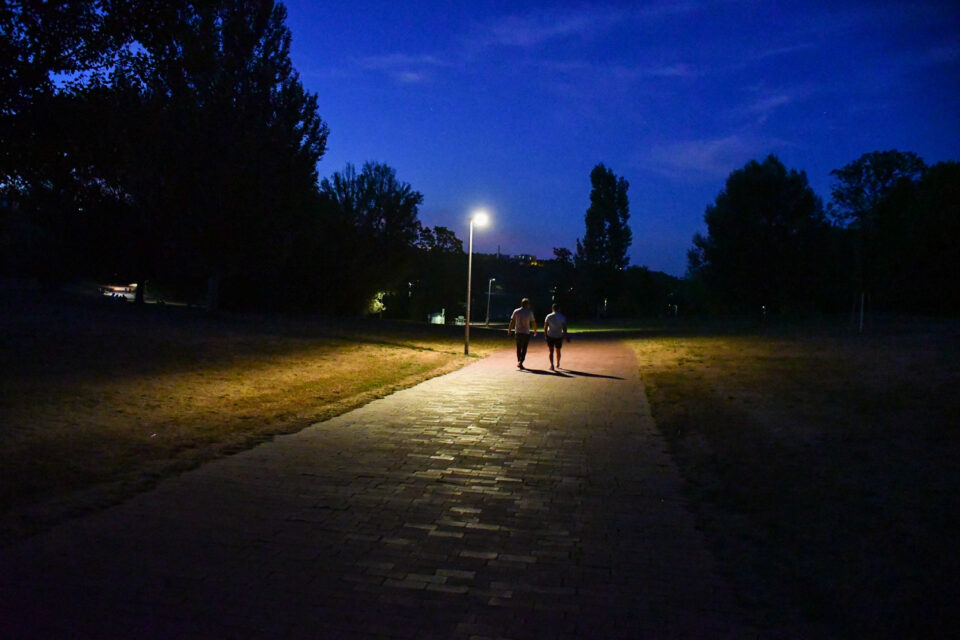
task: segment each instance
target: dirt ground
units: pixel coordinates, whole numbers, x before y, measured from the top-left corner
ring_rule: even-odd
[[[767,331],[756,335],[662,337],[633,341],[655,417],[685,475],[690,497],[702,528],[709,534],[720,562],[736,582],[747,605],[765,613],[765,628],[779,629],[782,637],[942,637],[958,622],[956,604],[960,591],[960,558],[955,549],[960,520],[960,431],[960,323],[953,321],[899,322],[877,326],[870,335],[859,336],[844,330]]]
[[[158,478],[253,445],[276,434],[292,432],[396,390],[460,367],[472,360],[463,356],[463,329],[360,320],[277,319],[210,314],[201,310],[150,305],[140,309],[129,303],[103,299],[6,292],[0,304],[0,541],[24,535],[68,515],[108,504],[152,485]],[[505,344],[502,335],[473,331],[471,354],[482,355]]]

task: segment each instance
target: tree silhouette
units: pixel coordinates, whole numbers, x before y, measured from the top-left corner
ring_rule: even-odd
[[[35,236],[52,256],[70,255],[72,249],[141,283],[156,276],[210,280],[210,303],[217,306],[221,281],[228,280],[234,302],[249,296],[239,289],[280,279],[307,214],[317,206],[316,164],[325,149],[327,128],[317,113],[316,97],[305,91],[289,59],[290,38],[284,6],[271,0],[144,0],[134,3],[106,0],[98,2],[5,3],[0,13],[2,60],[5,91],[0,115],[4,188],[22,212],[29,206]],[[50,73],[69,74],[66,86],[55,88]],[[109,246],[122,243],[132,251],[110,251]]]
[[[585,280],[585,292],[599,314],[603,311],[607,300],[618,292],[619,274],[629,263],[627,252],[632,241],[632,233],[627,223],[629,218],[628,183],[625,179],[616,175],[601,163],[595,166],[590,175],[591,184],[590,205],[585,214],[585,233],[582,241],[577,240],[577,264]]]
[[[122,68],[145,95],[146,114],[154,124],[146,129],[159,157],[173,160],[160,177],[161,184],[152,184],[146,175],[132,197],[138,207],[161,209],[173,234],[160,241],[209,279],[208,304],[218,306],[223,279],[235,280],[229,297],[235,302],[244,295],[239,284],[278,278],[302,213],[316,190],[316,163],[324,152],[328,130],[317,113],[316,96],[306,93],[289,58],[290,33],[285,24],[286,8],[269,0],[218,0],[190,2],[145,2],[132,5],[126,18],[132,25],[138,46],[122,58]]]
[[[845,230],[863,261],[859,284],[871,294],[872,307],[888,311],[945,313],[958,310],[960,295],[956,274],[960,268],[956,241],[960,228],[960,165],[951,161],[925,168],[921,176],[902,175],[892,182],[879,194],[863,218],[863,226]]]
[[[772,312],[809,307],[814,304],[822,279],[817,249],[823,246],[828,230],[820,200],[809,186],[805,173],[788,169],[772,154],[761,163],[754,161],[730,174],[723,190],[705,211],[706,235],[695,234],[693,247],[688,253],[690,276],[702,279],[721,308],[758,314],[765,307]]]
[[[84,133],[75,125],[76,105],[70,100],[65,100],[54,78],[55,74],[72,89],[82,84],[79,72],[93,72],[105,64],[121,38],[107,28],[108,18],[102,2],[80,0],[73,2],[3,2],[0,6],[0,202],[0,232],[4,236],[6,269],[29,271],[46,283],[57,283],[84,266],[80,240],[87,229],[81,215],[91,190],[74,165],[78,150],[76,142]]]
[[[853,162],[830,172],[838,180],[832,188],[832,201],[829,213],[839,227],[849,229],[848,235],[853,244],[855,283],[859,296],[859,304],[863,305],[867,294],[883,286],[886,256],[891,246],[881,238],[885,228],[889,231],[896,222],[887,218],[897,215],[896,210],[880,205],[899,188],[909,184],[923,174],[925,166],[923,160],[913,153],[890,150],[866,153]]]
[[[870,216],[874,213],[879,202],[901,181],[910,181],[920,177],[925,167],[923,160],[914,153],[892,150],[864,154],[859,158],[841,168],[830,172],[838,181],[832,188],[832,207],[829,212],[839,224],[846,225],[850,224],[863,227],[871,223]]]
[[[580,306],[575,299],[576,280],[577,276],[573,253],[569,249],[561,247],[554,247],[553,252],[554,259],[546,263],[546,271],[550,280],[548,287],[552,294],[553,301],[561,303],[568,312],[579,310]]]
[[[398,180],[394,169],[382,163],[366,162],[359,174],[352,164],[347,164],[344,170],[322,180],[320,189],[326,226],[328,258],[336,255],[336,264],[330,264],[331,272],[340,273],[341,291],[329,293],[340,299],[339,306],[359,310],[374,292],[393,289],[397,277],[413,257],[413,250],[418,241],[438,243],[436,232],[423,236],[417,216],[423,196],[408,184]],[[452,242],[445,234],[441,234],[443,242]]]
[[[119,39],[106,28],[107,16],[104,11],[104,2],[95,0],[77,0],[69,2],[16,2],[5,0],[0,7],[0,117],[22,115],[57,90],[52,74],[66,75],[99,67]]]
[[[437,226],[432,229],[429,227],[422,227],[419,232],[419,237],[417,241],[417,248],[426,251],[433,251],[441,253],[458,254],[463,254],[463,241],[456,237],[455,233],[447,227],[441,226]]]
[[[914,230],[908,237],[914,241],[909,244],[913,252],[914,276],[904,288],[914,296],[910,309],[928,312],[957,314],[960,310],[960,253],[957,246],[957,240],[960,236],[960,162],[940,162],[928,168],[916,188],[914,201],[905,212],[904,218],[912,223]]]
[[[441,226],[420,228],[418,239],[410,259],[396,275],[392,286],[393,294],[390,299],[389,315],[423,321],[431,313],[445,309],[451,317],[462,301],[466,262],[462,241],[448,228]]]

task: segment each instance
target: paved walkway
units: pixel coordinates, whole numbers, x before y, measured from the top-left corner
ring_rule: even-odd
[[[574,342],[565,349],[564,372],[548,372],[544,343],[535,340],[526,364],[544,369],[518,372],[510,349],[325,422],[162,482],[156,490],[0,551],[0,637],[117,638],[713,638],[747,636],[732,612],[730,597],[681,498],[679,475],[651,418],[632,352],[615,342]]]

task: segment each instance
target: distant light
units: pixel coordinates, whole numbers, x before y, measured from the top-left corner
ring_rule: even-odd
[[[489,223],[489,214],[484,210],[476,210],[472,215],[471,219],[474,224],[479,227],[486,227]]]

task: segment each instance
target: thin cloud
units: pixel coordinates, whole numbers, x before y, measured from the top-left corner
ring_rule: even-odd
[[[581,60],[539,60],[531,63],[534,66],[546,71],[561,74],[576,74],[593,72],[597,66],[593,63]]]
[[[473,33],[472,44],[474,48],[485,48],[493,46],[532,48],[552,40],[563,39],[571,37],[586,38],[611,28],[625,19],[626,15],[621,9],[600,9],[565,11],[554,10],[524,15],[514,15],[501,18],[480,27]]]
[[[687,63],[635,65],[603,64],[581,60],[564,61],[544,60],[527,61],[536,71],[535,82],[538,89],[552,95],[554,99],[549,102],[552,107],[554,120],[564,126],[581,126],[587,121],[596,123],[603,122],[605,110],[629,109],[633,121],[646,121],[646,115],[636,109],[636,91],[645,96],[654,94],[658,90],[699,76],[697,69]]]
[[[954,41],[938,45],[932,46],[922,51],[902,56],[901,60],[901,64],[907,72],[915,70],[954,63],[960,60],[960,40],[954,40]]]
[[[754,56],[754,60],[763,60],[771,58],[784,56],[803,51],[814,49],[817,45],[811,41],[799,44],[786,46],[765,50],[758,53]]]
[[[573,9],[553,9],[501,17],[476,26],[466,38],[464,44],[468,53],[475,53],[493,47],[532,49],[547,43],[570,38],[590,39],[628,22],[656,20],[666,16],[687,13],[699,7],[699,3],[689,2],[666,1],[639,9],[613,5],[603,6],[591,6]]]
[[[736,134],[723,137],[678,141],[655,146],[650,151],[644,164],[646,168],[671,178],[701,181],[726,177],[729,173],[745,164],[752,159],[759,159],[769,153],[775,148],[784,146],[784,142],[777,140],[764,140]]]
[[[415,84],[425,82],[431,79],[435,71],[439,69],[453,66],[452,63],[432,55],[412,55],[396,53],[379,56],[369,56],[358,61],[360,67],[366,70],[383,73],[391,77],[396,81],[403,84]]]
[[[442,56],[432,55],[412,55],[397,53],[362,58],[357,62],[363,70],[380,72],[388,75],[398,82],[410,84],[428,81],[443,69],[461,67],[478,53],[493,48],[519,49],[527,52],[547,43],[569,39],[591,39],[630,22],[655,20],[666,16],[690,12],[699,7],[699,3],[667,1],[641,9],[622,8],[613,6],[572,9],[553,9],[525,14],[504,16],[476,26],[461,39],[460,46]],[[564,73],[581,72],[598,73],[624,80],[651,78],[686,78],[698,75],[694,67],[684,62],[670,62],[645,66],[601,65],[590,62],[545,61],[539,64],[544,68]]]
[[[746,113],[751,115],[768,116],[771,112],[795,102],[797,98],[797,94],[788,92],[783,92],[765,95],[759,98],[750,104],[745,108]]]
[[[951,63],[960,60],[960,39],[952,43],[931,49],[928,53],[927,57],[927,61],[931,64]]]
[[[757,125],[765,124],[769,119],[773,112],[794,102],[795,96],[788,93],[779,93],[765,96],[748,105],[745,110],[747,115],[755,118]]]
[[[449,66],[449,63],[433,55],[412,55],[396,53],[378,56],[370,56],[362,59],[361,63],[364,67],[372,69],[392,69],[403,66],[427,66],[434,67]]]
[[[761,87],[752,90],[754,96],[746,105],[733,109],[731,114],[736,118],[748,118],[755,119],[758,124],[763,124],[777,110],[789,106],[807,98],[816,92],[815,86],[805,86],[771,91]]]
[[[609,77],[623,81],[630,81],[654,78],[690,78],[699,75],[695,67],[686,63],[639,65],[630,66],[615,64],[603,64],[579,60],[558,61],[552,60],[540,60],[531,64],[547,72],[563,75],[574,75],[595,78]]]
[[[675,63],[673,64],[650,67],[642,70],[643,75],[647,77],[678,78],[690,78],[698,75],[696,69],[691,65],[684,63]]]
[[[428,78],[424,73],[415,71],[401,71],[394,74],[394,78],[398,81],[405,84],[414,84],[421,83],[427,80]]]

